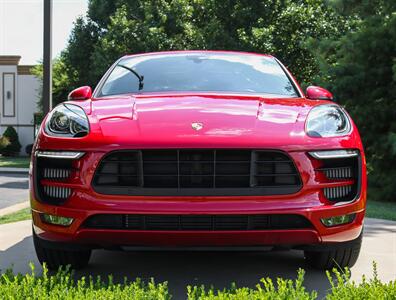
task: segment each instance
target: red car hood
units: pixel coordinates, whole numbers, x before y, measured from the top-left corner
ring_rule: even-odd
[[[304,131],[305,120],[308,112],[315,105],[326,102],[309,100],[302,98],[265,98],[257,96],[225,95],[195,94],[181,94],[177,95],[139,95],[96,99],[92,101],[91,123],[96,121],[105,140],[113,145],[144,148],[157,147],[225,147],[275,147],[289,145],[303,145],[307,138]],[[198,130],[194,129],[193,122],[203,126]]]

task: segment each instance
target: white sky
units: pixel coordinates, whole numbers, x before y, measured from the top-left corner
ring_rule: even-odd
[[[18,55],[22,56],[20,64],[35,64],[42,58],[43,40],[43,0],[0,0],[0,55]],[[52,51],[53,57],[56,57],[66,46],[75,19],[80,15],[85,15],[87,10],[88,0],[53,0],[53,23],[52,40],[53,38]]]

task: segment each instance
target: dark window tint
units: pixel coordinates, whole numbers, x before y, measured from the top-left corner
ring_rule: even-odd
[[[214,92],[257,93],[280,95],[290,97],[297,96],[296,91],[280,65],[273,58],[256,55],[217,54],[211,53],[185,53],[183,54],[165,54],[136,56],[123,59],[117,64],[132,69],[144,78],[144,85],[141,92],[191,91]],[[102,87],[100,96],[139,92],[139,81],[137,75],[121,66],[116,66],[111,73]]]

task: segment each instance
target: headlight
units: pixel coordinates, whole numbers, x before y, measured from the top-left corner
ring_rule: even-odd
[[[89,126],[88,119],[83,109],[77,105],[69,104],[61,104],[56,107],[52,111],[47,119],[45,128],[47,134],[55,136],[76,137],[81,137],[86,135],[89,131]]]
[[[308,115],[306,123],[306,132],[308,136],[315,137],[332,137],[337,136],[344,135],[350,132],[351,126],[349,119],[343,109],[336,105],[328,104],[330,105],[320,105],[313,108]]]

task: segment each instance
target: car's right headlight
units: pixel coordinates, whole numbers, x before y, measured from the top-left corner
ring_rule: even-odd
[[[71,104],[60,104],[52,110],[46,121],[45,128],[46,133],[53,136],[74,137],[81,137],[87,135],[89,131],[89,124],[88,119],[83,109],[77,105]]]
[[[308,115],[306,122],[306,127],[305,129],[308,136],[315,137],[334,137],[348,134],[351,129],[351,124],[349,118],[342,108],[337,105],[331,104],[326,104],[324,105],[319,105],[311,109]]]

